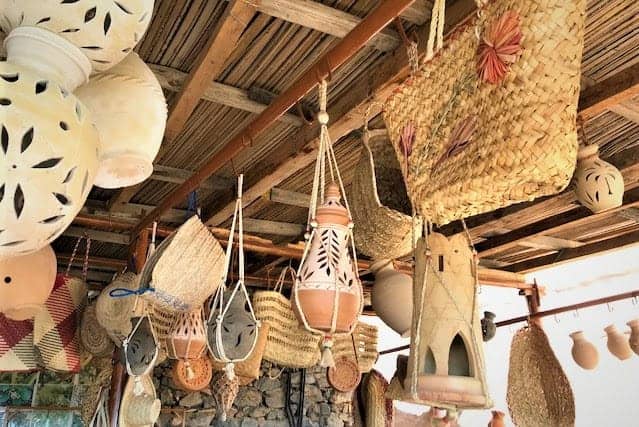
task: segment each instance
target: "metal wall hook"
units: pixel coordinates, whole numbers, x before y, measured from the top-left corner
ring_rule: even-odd
[[[559,324],[561,321],[557,314],[556,314],[553,316],[556,323]]]
[[[614,310],[613,305],[612,307],[611,303],[607,302],[609,303],[606,303],[607,307],[609,312],[613,312]]]

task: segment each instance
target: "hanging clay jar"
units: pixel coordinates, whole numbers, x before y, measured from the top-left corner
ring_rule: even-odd
[[[604,330],[608,336],[607,343],[607,347],[610,352],[620,360],[626,360],[632,356],[632,351],[629,344],[628,340],[623,333],[617,330],[616,325],[608,325]]]
[[[481,320],[482,334],[482,338],[484,342],[488,342],[495,336],[497,328],[494,321],[495,317],[495,314],[489,311],[484,311],[484,316]]]
[[[391,260],[381,260],[374,263],[369,267],[371,271],[375,276],[375,280],[372,292],[372,305],[375,312],[388,326],[403,337],[409,337],[412,317],[412,302],[413,298],[412,279],[410,275],[400,272],[395,269]]]
[[[151,70],[133,51],[121,62],[111,69],[92,78],[89,83],[78,88],[75,94],[92,112],[101,139],[100,150],[100,164],[94,185],[104,188],[119,188],[137,184],[148,178],[153,171],[153,162],[162,142],[167,118],[167,106],[161,86]]]
[[[208,339],[209,347],[214,358],[219,361],[225,361],[219,351],[223,349],[225,358],[232,360],[242,360],[247,358],[253,350],[257,341],[258,331],[257,323],[251,312],[246,307],[246,298],[243,292],[239,291],[231,301],[227,311],[222,320],[221,327],[221,342],[217,342],[217,322],[210,322],[208,328]],[[218,312],[215,312],[210,319],[217,319]]]
[[[167,343],[168,357],[172,359],[181,359],[186,360],[197,359],[201,357],[205,350],[207,341],[203,319],[202,308],[188,312],[183,312],[178,316],[171,332]]]
[[[329,332],[349,332],[357,321],[361,302],[361,288],[358,275],[349,252],[349,229],[352,225],[346,209],[340,202],[340,190],[336,183],[330,183],[326,190],[325,202],[317,209],[316,219],[317,226],[311,242],[311,246],[300,270],[294,288],[294,309],[300,322],[306,321],[312,329]],[[336,315],[335,330],[332,331],[333,316]]]
[[[504,416],[505,416],[504,412],[496,410],[494,410],[490,412],[492,412],[492,416],[491,420],[488,424],[488,427],[505,427]]]
[[[574,360],[578,365],[584,369],[590,370],[594,369],[598,365],[599,357],[596,347],[585,338],[583,331],[577,331],[570,334],[570,336],[573,340],[573,344],[571,352]]]
[[[2,259],[0,261],[0,312],[10,319],[17,321],[31,319],[44,305],[54,286],[57,266],[55,254],[50,245],[48,245],[38,251],[31,254]]]
[[[35,30],[63,38],[68,43],[76,46],[78,50],[89,59],[95,72],[101,72],[115,65],[128,55],[141,39],[150,23],[155,0],[68,0],[60,1],[46,0],[2,0],[0,4],[3,18],[0,22],[0,28],[10,37],[16,30],[31,34]],[[40,52],[28,50],[29,46],[25,44],[21,46],[27,54],[34,57],[39,56]],[[55,61],[56,57],[44,57],[49,61]],[[33,37],[45,37],[40,34]]]
[[[604,161],[599,158],[597,145],[590,145],[580,149],[578,156],[578,161],[576,170],[574,175],[575,181],[575,191],[578,201],[595,213],[607,210],[621,205],[624,192],[624,184],[623,177],[618,169],[609,163]]]
[[[98,134],[92,123],[90,112],[70,91],[89,77],[90,63],[77,48],[62,38],[45,30],[28,27],[32,31],[41,31],[37,37],[28,38],[28,46],[24,46],[25,36],[13,31],[5,40],[8,57],[7,62],[0,62],[0,144],[2,154],[0,158],[0,228],[0,257],[20,255],[38,251],[59,236],[71,223],[84,204],[93,183],[98,164]],[[40,54],[39,59],[50,58],[51,62],[34,63],[29,54],[35,51]]]
[[[632,350],[639,356],[639,319],[634,319],[626,323],[631,329],[631,335],[629,340],[629,344]]]

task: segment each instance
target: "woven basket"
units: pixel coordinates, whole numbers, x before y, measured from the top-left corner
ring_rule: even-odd
[[[580,82],[580,67],[584,36],[585,0],[502,0],[490,2],[483,8],[481,18],[475,17],[456,29],[446,46],[391,95],[385,105],[384,118],[400,164],[407,164],[404,173],[409,195],[418,213],[438,224],[445,224],[453,220],[489,211],[512,204],[559,192],[567,186],[574,170],[577,156],[576,113]],[[497,84],[485,82],[478,77],[478,53],[480,45],[476,30],[482,39],[495,28],[495,23],[509,11],[517,12],[520,20],[522,54],[511,65],[503,80]],[[409,152],[407,161],[404,155],[404,150]]]
[[[152,304],[161,306],[169,310],[180,311],[189,311],[201,306],[216,290],[220,282],[224,267],[224,253],[220,245],[205,225],[200,221],[198,217],[194,215],[173,234],[163,241],[145,264],[140,283],[140,288],[151,287],[155,290],[144,295]]]
[[[105,328],[100,325],[96,316],[96,304],[92,304],[87,306],[82,315],[80,323],[80,341],[83,347],[93,355],[100,357],[106,357],[112,355],[114,345],[109,336]]]
[[[354,347],[358,349],[357,357],[358,365],[361,373],[369,372],[374,366],[378,358],[377,344],[378,342],[378,331],[377,327],[365,323],[359,322],[355,329],[351,338],[351,334],[340,334],[335,336],[332,352],[335,358],[344,357],[355,358],[354,353]]]
[[[269,333],[269,324],[265,322],[258,328],[258,338],[254,348],[250,356],[245,360],[234,364],[234,373],[240,377],[240,384],[245,385],[260,377],[260,369],[262,360],[265,350]],[[213,370],[219,371],[223,370],[226,364],[212,359]]]
[[[391,427],[393,423],[393,405],[392,400],[385,397],[386,391],[390,385],[387,380],[378,372],[374,370],[364,377],[360,391],[365,411],[364,410],[365,425],[368,427]]]
[[[514,336],[511,346],[508,379],[507,400],[511,417],[516,425],[520,427],[538,427],[547,426],[566,427],[575,425],[575,407],[573,394],[568,380],[552,349],[545,333],[540,327],[534,325],[520,329]]]
[[[357,226],[352,230],[356,246],[359,251],[375,259],[395,259],[410,253],[412,249],[412,218],[407,213],[411,210],[399,167],[392,147],[387,138],[375,138],[367,142],[364,136],[364,146],[359,163],[355,169],[350,193],[348,198],[354,222]]]
[[[264,323],[269,324],[269,330],[263,358],[283,367],[296,368],[309,368],[316,365],[320,359],[320,335],[314,335],[301,327],[293,311],[290,300],[277,291],[262,291],[254,293],[253,304],[256,317]]]

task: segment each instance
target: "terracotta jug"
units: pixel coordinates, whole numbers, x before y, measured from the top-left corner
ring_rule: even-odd
[[[505,427],[504,416],[505,416],[504,412],[499,411],[497,410],[493,410],[492,413],[492,417],[489,423],[488,422],[488,427]]]
[[[54,286],[57,266],[55,254],[50,245],[46,245],[45,247],[33,253],[9,258],[0,259],[0,313],[4,313],[11,320],[20,321],[32,318],[44,305]]]
[[[174,324],[168,340],[168,356],[172,359],[199,359],[205,351],[207,343],[207,337],[203,319],[202,309],[200,308],[192,311],[180,313]]]
[[[629,344],[628,340],[623,333],[617,330],[616,325],[608,325],[604,330],[607,334],[608,338],[607,342],[607,346],[610,352],[620,360],[626,360],[632,356],[632,351]]]
[[[587,370],[591,370],[597,367],[599,359],[598,351],[594,345],[586,339],[582,331],[577,331],[570,334],[570,336],[573,340],[573,344],[571,352],[574,360],[580,367]]]
[[[631,329],[631,335],[629,340],[629,344],[632,350],[639,356],[639,317],[638,319],[634,319],[626,323]]]
[[[337,317],[334,332],[348,332],[357,321],[362,295],[361,283],[349,252],[349,229],[352,225],[346,209],[340,202],[341,197],[339,187],[334,183],[330,183],[326,190],[325,202],[317,209],[316,220],[317,226],[313,235],[310,248],[298,274],[294,288],[294,311],[302,324],[305,317],[309,327],[331,333],[334,311]],[[336,291],[338,299],[336,308]]]
[[[576,196],[580,203],[588,208],[595,213],[607,210],[621,205],[624,192],[624,183],[623,178],[619,170],[609,163],[604,161],[599,158],[597,145],[591,145],[581,148],[578,155],[578,161],[574,176],[575,180],[575,190]]]
[[[411,276],[402,272],[396,271],[391,260],[381,260],[374,263],[369,267],[371,271],[375,276],[375,280],[372,292],[372,305],[377,315],[392,329],[403,337],[409,337],[412,319],[413,281]]]

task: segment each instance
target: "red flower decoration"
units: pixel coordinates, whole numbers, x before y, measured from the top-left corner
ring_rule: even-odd
[[[411,121],[403,127],[401,132],[400,137],[399,145],[404,157],[405,162],[404,167],[404,175],[407,176],[408,174],[408,158],[412,153],[413,144],[415,139],[416,133],[416,129],[414,123]]]
[[[521,43],[523,36],[520,26],[520,17],[515,11],[508,11],[496,22],[492,24],[487,34],[483,36],[479,46],[477,68],[478,75],[482,81],[492,84],[497,84],[503,80],[510,67],[518,58],[522,50]]]

